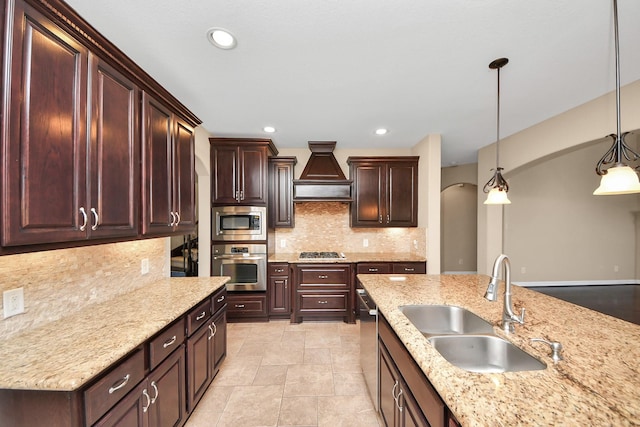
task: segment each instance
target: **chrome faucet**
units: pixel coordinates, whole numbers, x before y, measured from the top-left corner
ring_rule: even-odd
[[[511,307],[512,303],[511,298],[511,290],[510,263],[509,259],[506,255],[502,254],[496,258],[493,267],[492,275],[488,287],[484,296],[487,300],[494,302],[497,301],[497,293],[499,285],[499,269],[501,264],[504,264],[504,280],[506,288],[505,288],[503,309],[502,322],[503,330],[507,333],[514,332],[515,330],[514,323],[524,324],[525,309],[523,308],[520,316],[516,315]]]

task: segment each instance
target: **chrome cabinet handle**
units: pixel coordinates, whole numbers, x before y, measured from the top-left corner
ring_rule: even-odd
[[[147,391],[147,389],[144,389],[142,393],[145,398],[147,399],[147,403],[146,404],[143,408],[143,412],[146,413],[148,410],[151,404],[151,399]]]
[[[368,271],[371,272],[376,272],[380,270],[377,268],[369,268]]]
[[[398,380],[396,380],[391,392],[392,392],[392,396],[395,402],[396,401],[397,403],[397,396],[395,394],[395,390],[399,384]]]
[[[325,300],[325,301],[318,300],[318,303],[321,304],[328,304],[328,301]]]
[[[235,194],[235,200],[239,202],[240,200],[240,195],[239,197],[240,192],[238,191],[236,191]]]
[[[214,322],[213,324],[212,322],[213,328],[213,336],[215,336],[217,332],[217,327]]]
[[[280,273],[284,272],[284,269],[282,269],[278,268],[274,270],[276,273]]]
[[[94,223],[91,227],[91,230],[96,230],[98,226],[99,222],[99,216],[95,208],[92,207],[90,210],[94,217]]]
[[[224,301],[225,297],[224,295],[222,296],[218,299],[216,300],[218,303]]]
[[[327,279],[328,277],[328,275],[319,275],[318,278],[321,279]]]
[[[111,386],[108,391],[109,394],[113,394],[116,391],[124,387],[128,382],[130,378],[130,374],[128,374],[120,380],[118,384],[114,383],[115,384]]]
[[[206,314],[206,313],[204,310],[201,314],[196,317],[197,322],[198,321],[204,318]]]
[[[396,401],[396,405],[400,412],[404,411],[403,410],[403,406],[400,406],[399,402],[400,400],[400,398],[403,393],[403,389],[400,388],[400,390],[397,397]]]
[[[215,333],[212,327],[212,325],[208,325],[208,328],[210,332],[208,336],[208,340],[211,340],[213,337]]]
[[[163,343],[163,348],[166,348],[170,346],[176,342],[177,338],[175,335],[173,337]]]
[[[240,192],[240,201],[243,201],[244,199],[244,194],[242,190]]]
[[[414,272],[415,270],[415,268],[404,268],[404,271],[409,272]]]
[[[379,215],[379,223],[382,223],[382,215]]]
[[[170,222],[169,226],[172,227],[175,225],[175,216],[174,212],[171,211],[170,214],[171,218],[171,222]]]
[[[80,207],[79,210],[83,218],[83,222],[81,226],[80,227],[80,231],[85,231],[87,225],[88,219],[87,214],[84,208],[85,207]]]
[[[176,219],[177,217],[175,224],[173,225],[178,226],[181,220],[180,215],[178,212],[175,212],[175,213]]]
[[[391,222],[390,221],[390,216],[391,215],[387,214],[387,223]]]
[[[243,304],[235,304],[235,307],[238,308],[243,308],[246,306]]]
[[[157,386],[154,380],[153,382],[152,380],[151,385],[154,388],[155,394],[153,398],[151,398],[151,404],[154,404],[157,399],[159,395],[159,391]]]

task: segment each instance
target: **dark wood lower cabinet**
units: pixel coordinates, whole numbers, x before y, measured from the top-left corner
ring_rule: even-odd
[[[233,293],[228,293],[227,298],[228,303],[227,310],[227,320],[231,322],[237,322],[248,321],[252,322],[263,321],[268,321],[267,299],[266,292],[237,292]]]

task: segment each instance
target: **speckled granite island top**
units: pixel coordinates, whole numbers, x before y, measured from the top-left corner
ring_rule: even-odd
[[[299,259],[299,253],[277,253],[269,255],[268,262],[306,263],[347,263],[370,262],[422,262],[426,261],[425,257],[407,253],[350,253],[344,253],[345,258],[327,259]]]
[[[204,278],[168,278],[127,293],[103,303],[93,304],[75,314],[26,331],[4,341],[0,347],[0,388],[9,389],[48,390],[71,391],[75,390],[172,322],[226,283],[228,277],[208,277]]]
[[[507,335],[497,326],[501,318],[504,287],[501,283],[498,302],[489,302],[483,298],[489,277],[477,275],[423,275],[407,276],[405,281],[390,281],[391,275],[357,275],[361,282],[415,360],[459,421],[465,426],[609,426],[640,425],[640,326],[562,301],[519,286],[513,286],[513,300],[519,314],[520,307],[526,307],[525,325],[516,325],[516,332]],[[492,323],[496,333],[547,364],[546,370],[495,374],[482,374],[465,371],[448,363],[396,307],[405,304],[444,304],[464,307]],[[549,346],[542,343],[530,343],[532,337],[562,342],[564,360],[555,365],[551,359]]]

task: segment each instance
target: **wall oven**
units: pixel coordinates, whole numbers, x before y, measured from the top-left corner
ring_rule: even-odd
[[[213,240],[218,241],[233,241],[256,240],[266,241],[267,237],[266,214],[266,207],[238,206],[222,206],[213,208],[212,217]]]
[[[231,277],[230,281],[225,285],[229,291],[265,291],[267,279],[267,248],[266,244],[253,244],[231,243],[229,244],[219,244],[213,245],[212,264],[212,276],[227,276]]]

